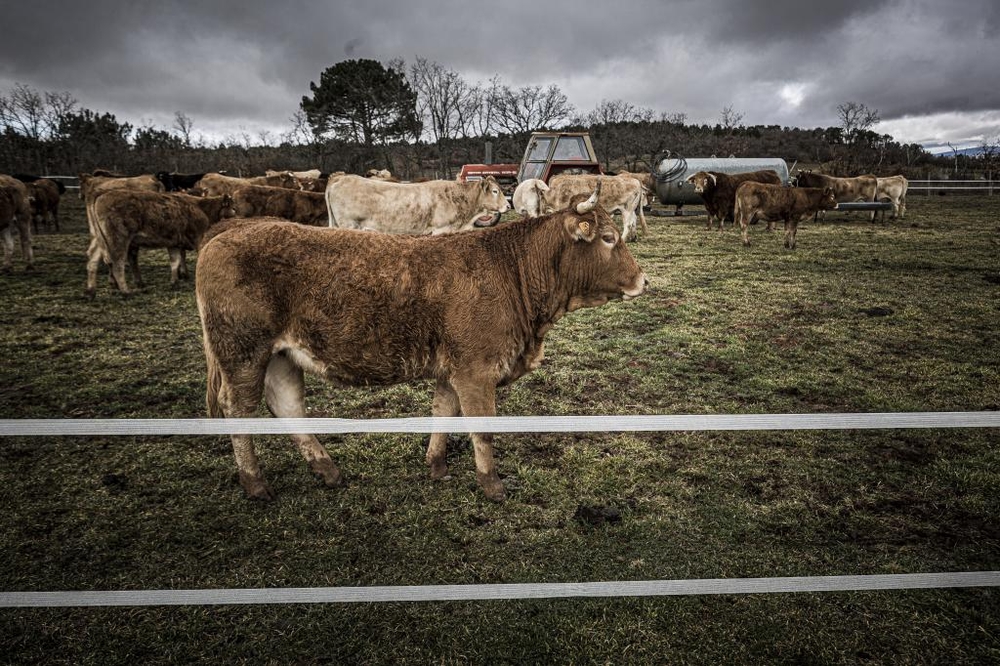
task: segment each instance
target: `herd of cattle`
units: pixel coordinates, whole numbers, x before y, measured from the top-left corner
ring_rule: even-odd
[[[113,284],[128,294],[126,266],[140,286],[139,248],[167,248],[173,283],[186,273],[185,251],[198,249],[195,292],[207,365],[207,405],[210,416],[234,418],[254,416],[262,398],[274,416],[304,418],[304,371],[312,372],[339,386],[385,385],[427,378],[436,382],[432,411],[438,417],[496,415],[496,389],[540,366],[545,335],[566,312],[642,295],[649,283],[624,241],[634,237],[654,184],[650,175],[570,176],[522,183],[513,195],[514,209],[524,216],[519,222],[496,224],[510,205],[496,181],[399,183],[387,171],[358,175],[283,171],[255,178],[235,178],[215,173],[125,176],[103,172],[79,176],[89,231],[86,294],[95,296],[99,263],[110,265]],[[899,216],[905,211],[905,179],[839,178],[802,173],[795,188],[784,186],[774,171],[734,175],[700,172],[688,178],[705,200],[710,220],[738,222],[748,245],[747,226],[755,220],[785,221],[786,247],[795,248],[796,223],[841,201],[890,197]],[[58,225],[58,186],[50,181],[0,176],[0,219],[7,271],[13,249],[11,226],[17,226],[26,263],[32,265],[30,222]],[[231,436],[241,485],[250,498],[273,499],[249,435]],[[472,434],[477,480],[488,498],[499,501],[506,495],[494,462],[491,435]],[[314,435],[291,436],[313,473],[327,486],[339,485],[342,474]],[[432,479],[446,478],[445,434],[432,434],[426,457]],[[623,229],[620,233],[609,213],[621,212]]]

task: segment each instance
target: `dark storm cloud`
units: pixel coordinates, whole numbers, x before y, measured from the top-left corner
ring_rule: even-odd
[[[818,4],[796,0],[756,3],[745,0],[662,2],[654,0],[593,4],[570,0],[541,3],[519,0],[490,4],[435,0],[411,4],[374,0],[363,3],[147,2],[124,3],[95,0],[85,3],[16,3],[5,8],[8,27],[0,44],[0,95],[17,81],[45,91],[69,91],[87,108],[115,113],[122,120],[169,125],[176,110],[193,118],[196,130],[224,133],[244,128],[281,129],[325,68],[345,58],[403,59],[426,58],[460,72],[472,83],[498,74],[511,86],[558,84],[581,113],[605,99],[621,99],[659,111],[684,112],[694,122],[717,122],[722,107],[729,106],[744,114],[744,122],[812,127],[836,124],[836,105],[850,101],[865,103],[901,132],[910,118],[969,113],[968,134],[1000,133],[990,114],[1000,108],[999,40],[1000,6],[991,0],[945,3],[916,0],[849,1]]]

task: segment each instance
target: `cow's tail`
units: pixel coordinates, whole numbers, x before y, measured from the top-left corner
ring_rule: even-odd
[[[207,413],[210,418],[225,418],[220,402],[219,397],[222,389],[223,379],[221,368],[209,342],[207,332],[203,329],[203,339],[206,362],[206,403]]]

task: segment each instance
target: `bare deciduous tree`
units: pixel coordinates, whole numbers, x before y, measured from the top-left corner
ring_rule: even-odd
[[[447,69],[439,63],[418,57],[409,70],[410,85],[417,94],[417,113],[427,121],[423,126],[437,146],[442,170],[446,179],[452,176],[448,156],[448,142],[464,134],[467,126],[471,120],[468,115],[470,97],[472,88],[457,72]]]
[[[496,122],[499,129],[510,134],[525,133],[544,128],[553,129],[563,126],[572,115],[573,109],[566,95],[553,83],[544,89],[540,86],[524,86],[516,90],[504,85],[495,90],[493,105],[496,111]]]
[[[173,127],[177,132],[182,140],[185,147],[189,149],[192,145],[191,140],[191,134],[193,127],[193,120],[181,111],[175,111]]]

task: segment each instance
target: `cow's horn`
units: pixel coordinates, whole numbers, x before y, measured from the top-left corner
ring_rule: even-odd
[[[601,181],[598,179],[595,190],[588,200],[585,201],[578,204],[577,209],[578,214],[585,214],[590,212],[594,209],[598,202],[599,195],[601,190]]]

